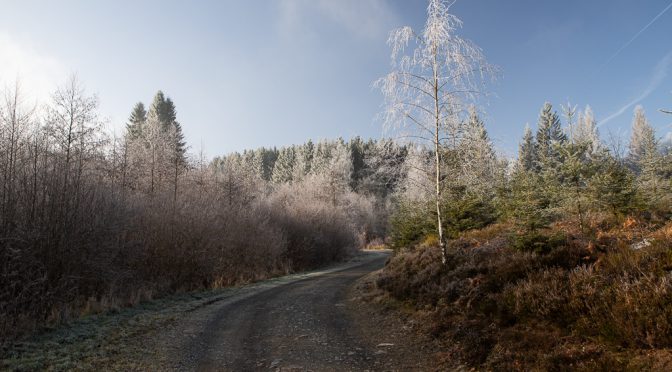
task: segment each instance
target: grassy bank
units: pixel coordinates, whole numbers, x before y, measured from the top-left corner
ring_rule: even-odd
[[[489,370],[670,370],[672,364],[672,225],[646,225],[632,219],[619,223],[603,223],[585,234],[569,223],[556,223],[533,238],[519,235],[511,226],[499,224],[465,233],[449,243],[448,265],[442,266],[438,247],[431,241],[398,251],[375,282],[382,294],[377,300],[398,304],[411,311],[426,332],[430,333],[443,345],[441,357],[445,367],[460,365]]]

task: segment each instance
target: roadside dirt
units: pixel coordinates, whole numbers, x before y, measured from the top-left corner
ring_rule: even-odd
[[[355,284],[350,286],[347,292],[348,300],[347,313],[360,337],[370,350],[374,350],[380,364],[376,366],[375,370],[393,371],[432,371],[445,370],[438,367],[439,363],[438,357],[441,351],[438,343],[434,340],[420,322],[415,311],[403,308],[403,304],[391,300],[375,286],[376,272],[372,272],[357,280]]]

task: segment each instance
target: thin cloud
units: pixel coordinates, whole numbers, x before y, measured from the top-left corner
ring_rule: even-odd
[[[672,2],[657,15],[646,25],[638,32],[627,42],[620,48],[605,62],[600,66],[600,69],[604,68],[607,65],[624,50],[652,25],[663,15],[670,9],[672,8]]]
[[[306,27],[304,23],[307,19],[314,18],[315,15],[323,17],[338,25],[353,35],[363,39],[374,40],[386,35],[392,22],[396,17],[395,13],[387,2],[382,0],[341,0],[337,1],[329,0],[284,0],[279,2],[282,26],[295,31],[299,28]]]
[[[633,106],[637,104],[649,96],[662,82],[668,76],[668,70],[672,62],[672,52],[670,52],[660,60],[656,65],[651,81],[645,90],[637,97],[620,108],[610,115],[600,121],[599,126],[607,123],[613,119],[621,115]]]

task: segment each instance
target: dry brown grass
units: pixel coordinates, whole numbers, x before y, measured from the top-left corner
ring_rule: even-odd
[[[468,232],[451,242],[447,266],[441,266],[437,246],[422,244],[412,249],[400,250],[378,277],[377,286],[394,300],[413,305],[426,326],[444,345],[446,366],[464,363],[477,368],[500,370],[666,370],[671,364],[672,333],[672,224],[660,226],[646,224],[631,218],[619,223],[594,223],[592,233],[583,233],[572,223],[558,222],[543,234],[564,233],[562,243],[542,253],[525,252],[511,248],[512,228],[506,225],[494,225],[481,230]],[[648,243],[637,249],[632,248],[645,239]]]

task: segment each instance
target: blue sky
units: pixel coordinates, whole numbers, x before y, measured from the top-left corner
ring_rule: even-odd
[[[64,1],[0,0],[0,80],[4,85],[19,76],[33,99],[42,99],[70,73],[76,72],[89,91],[99,95],[102,113],[119,133],[135,101],[149,102],[159,88],[174,99],[189,144],[196,152],[202,145],[210,156],[260,146],[280,146],[312,139],[355,136],[379,138],[385,133],[375,118],[383,98],[370,84],[389,71],[389,50],[385,42],[390,29],[405,25],[420,29],[424,23],[426,2],[419,0],[287,0],[161,1]],[[590,104],[601,123],[600,132],[627,135],[634,105],[641,104],[661,136],[669,131],[672,118],[656,111],[663,107],[672,108],[672,8],[632,40],[642,29],[671,4],[672,0],[545,1],[531,0],[458,0],[451,10],[465,22],[461,35],[481,46],[488,60],[502,69],[502,75],[491,89],[494,94],[485,105],[486,124],[499,149],[513,155],[526,122],[534,126],[543,102]]]

